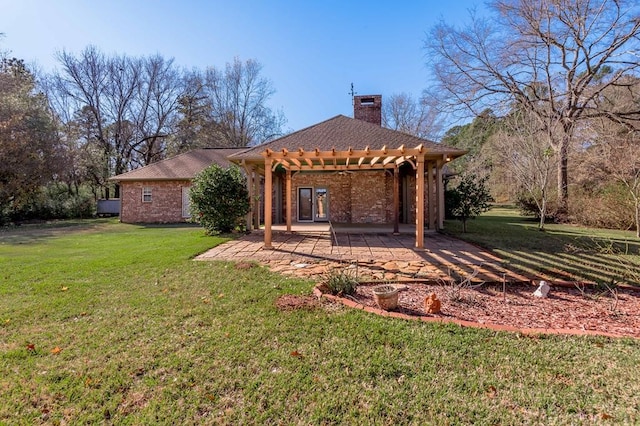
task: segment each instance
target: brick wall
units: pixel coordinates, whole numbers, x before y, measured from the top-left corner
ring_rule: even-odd
[[[309,187],[314,188],[321,187],[329,189],[329,219],[336,223],[392,223],[394,219],[393,202],[393,176],[383,171],[360,171],[356,172],[340,174],[336,173],[297,173],[292,176],[292,222],[297,222],[297,201],[298,187]],[[407,189],[405,194],[400,193],[401,203],[407,202],[408,207],[409,223],[415,223],[415,208],[416,204],[415,175],[414,171],[408,171],[406,181]],[[285,182],[282,178],[282,219],[286,220],[286,207]],[[428,195],[425,194],[425,225],[427,220]],[[427,187],[425,178],[425,192]]]
[[[353,100],[354,104],[354,118],[360,120],[366,121],[373,124],[380,126],[381,124],[382,110],[381,112],[382,102],[381,95],[367,95],[363,96],[354,96]]]
[[[292,176],[292,221],[297,222],[297,196],[299,187],[323,187],[328,189],[329,193],[329,219],[334,222],[343,223],[351,222],[351,174],[323,173],[298,173]]]
[[[360,172],[352,174],[351,198],[352,210],[352,219],[354,223],[392,223],[394,218],[393,211],[393,177],[383,171],[372,171],[370,172]]]
[[[408,204],[409,211],[408,213],[409,219],[408,223],[415,223],[416,219],[416,178],[415,173],[411,173],[407,175],[407,183],[406,181],[408,198],[406,201]],[[428,206],[429,196],[428,191],[427,176],[425,176],[425,185],[424,208],[424,213],[425,227],[428,227],[428,212],[429,204]],[[436,194],[435,189],[433,189],[434,193],[433,200],[436,201]]]
[[[292,220],[297,222],[297,196],[299,187],[326,187],[329,191],[329,218],[332,222],[343,223],[389,223],[393,221],[393,177],[382,171],[373,171],[371,172],[359,172],[339,174],[335,173],[297,173],[292,178]]]
[[[192,185],[190,181],[150,181],[146,182],[121,182],[121,210],[120,221],[127,223],[167,223],[184,222],[186,219],[182,217],[182,188]],[[152,202],[142,202],[142,192],[144,187],[152,188]]]

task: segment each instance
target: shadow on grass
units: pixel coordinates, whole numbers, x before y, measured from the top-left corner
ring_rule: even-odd
[[[43,223],[0,228],[0,245],[5,244],[9,245],[30,244],[40,243],[46,240],[70,234],[96,232],[103,230],[108,225],[114,225],[119,224],[118,218],[100,218],[96,219],[88,219],[62,220]],[[174,224],[141,224],[129,225],[123,224],[123,226],[133,226],[152,229],[165,228],[169,229],[184,228],[197,228],[201,226],[197,224],[181,223]]]
[[[0,228],[0,244],[7,244],[11,245],[24,244],[32,244],[42,242],[42,241],[67,234],[83,232],[89,232],[101,229],[107,224],[115,223],[116,219],[77,219],[75,220],[62,220],[36,224],[32,224]]]
[[[505,262],[505,267],[540,279],[579,280],[598,282],[625,282],[640,286],[640,243],[631,232],[583,228],[570,225],[549,224],[544,232],[538,230],[537,224],[526,218],[516,216],[512,210],[496,209],[469,222],[469,233],[462,233],[460,224],[456,222],[447,222],[447,234],[474,243],[498,253]]]

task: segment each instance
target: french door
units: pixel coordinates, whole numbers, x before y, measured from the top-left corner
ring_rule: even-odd
[[[298,187],[298,222],[329,221],[329,201],[327,188],[321,187],[314,188],[310,187]]]

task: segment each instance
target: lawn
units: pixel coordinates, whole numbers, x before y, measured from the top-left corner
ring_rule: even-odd
[[[409,424],[522,424],[637,423],[640,418],[640,376],[633,366],[640,364],[640,344],[637,340],[557,336],[529,336],[385,318],[327,303],[312,309],[279,311],[274,302],[283,294],[310,294],[313,282],[276,275],[261,267],[238,268],[232,263],[191,261],[193,256],[223,241],[190,226],[132,226],[108,220],[75,223],[65,227],[29,228],[0,234],[0,424]]]
[[[462,233],[461,222],[449,221],[445,224],[446,233],[492,250],[504,258],[506,267],[532,275],[542,274],[553,279],[570,281],[581,280],[593,282],[626,282],[631,284],[640,285],[640,240],[634,236],[636,232],[588,228],[561,224],[547,224],[544,232],[538,230],[537,221],[520,215],[517,209],[506,207],[496,207],[468,223],[468,233]]]

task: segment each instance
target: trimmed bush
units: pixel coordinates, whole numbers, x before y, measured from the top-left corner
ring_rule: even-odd
[[[214,235],[220,233],[227,233],[243,227],[243,219],[250,209],[250,202],[245,177],[237,166],[223,168],[217,165],[212,165],[197,175],[190,190],[191,208],[192,218],[203,226],[209,235]]]

